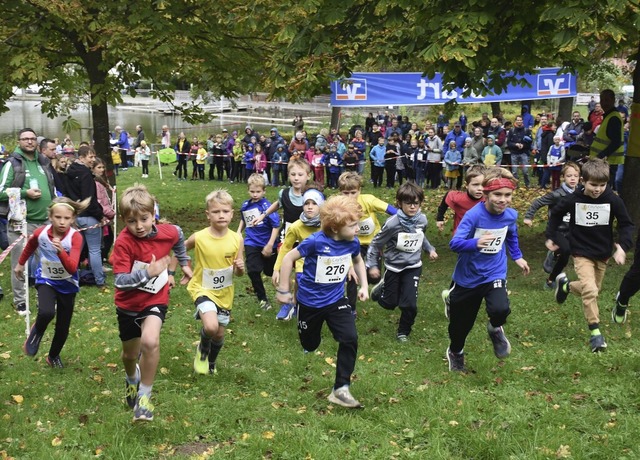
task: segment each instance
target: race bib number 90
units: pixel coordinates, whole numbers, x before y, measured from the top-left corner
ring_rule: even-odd
[[[144,286],[138,287],[138,289],[148,293],[157,294],[168,282],[168,273],[166,269],[162,273],[150,279]],[[146,270],[149,264],[139,261],[134,261],[132,271],[139,270]]]
[[[596,204],[576,203],[575,216],[575,221],[576,225],[588,227],[597,226],[605,226],[609,225],[610,215],[610,204],[606,203],[600,204]]]
[[[477,228],[474,235],[474,238],[479,238],[484,235],[488,233],[492,234],[493,238],[489,243],[488,246],[484,247],[480,250],[481,253],[490,254],[495,254],[501,251],[508,231],[508,227],[504,227],[499,229],[487,229]]]
[[[203,268],[202,277],[202,287],[206,289],[215,290],[219,290],[228,287],[232,285],[233,271],[233,266],[221,269],[213,269]]]
[[[321,284],[329,284],[343,282],[348,272],[351,261],[351,254],[345,254],[347,255],[333,257],[323,256],[318,256],[315,277],[315,282]]]
[[[424,234],[421,232],[411,233],[403,232],[399,232],[397,238],[396,249],[400,251],[410,253],[414,253],[421,250],[424,237]]]

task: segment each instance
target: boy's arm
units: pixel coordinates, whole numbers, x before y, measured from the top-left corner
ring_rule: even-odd
[[[274,201],[263,213],[255,219],[253,220],[253,224],[254,226],[261,222],[272,213],[277,212],[280,206],[279,201]]]
[[[469,214],[465,214],[449,244],[450,247],[453,251],[458,253],[463,252],[477,252],[478,250],[481,238],[473,238],[475,228],[474,223]]]
[[[439,231],[442,231],[444,227],[444,222],[445,214],[449,206],[448,205],[446,200],[449,193],[448,191],[443,197],[440,204],[437,209],[436,224]]]
[[[235,259],[233,263],[233,268],[234,276],[243,276],[245,267],[244,262],[244,243],[241,238],[238,251]]]
[[[296,249],[292,249],[283,259],[280,269],[280,278],[278,286],[276,289],[277,294],[276,295],[277,300],[282,303],[287,303],[291,301],[292,295],[290,291],[290,278],[295,261],[301,258],[300,252]]]
[[[525,214],[524,219],[524,223],[529,226],[532,226],[532,221],[534,217],[536,212],[542,207],[547,206],[551,206],[557,201],[557,197],[554,192],[549,192],[543,196],[538,198],[534,200]]]
[[[366,270],[364,262],[360,254],[357,254],[352,260],[354,270],[357,276],[360,281],[360,287],[358,291],[358,296],[359,300],[364,301],[368,300],[369,297],[368,292],[368,282],[366,274]]]
[[[242,233],[245,228],[245,224],[244,217],[241,217],[238,227],[237,232],[241,237],[242,235]]]
[[[545,231],[545,235],[548,240],[555,241],[557,229],[561,223],[564,216],[569,212],[573,213],[572,209],[573,199],[572,201],[573,195],[568,195],[560,200],[556,205],[551,208],[547,225]],[[573,220],[573,215],[571,219]]]
[[[262,252],[265,257],[270,257],[273,253],[273,248],[275,244],[277,238],[279,234],[279,229],[278,227],[274,227],[273,226],[271,235],[269,240],[265,246]]]
[[[184,239],[184,234],[182,230],[178,225],[174,225],[178,232],[178,241],[173,245],[172,250],[174,255],[181,267],[189,266],[191,259],[187,253],[186,245]]]

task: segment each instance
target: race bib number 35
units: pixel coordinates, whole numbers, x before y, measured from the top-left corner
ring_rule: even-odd
[[[474,238],[479,238],[487,233],[491,233],[493,237],[488,246],[481,249],[480,250],[481,253],[490,254],[495,254],[501,251],[508,231],[508,227],[504,227],[499,229],[487,229],[477,228],[474,235]]]
[[[156,276],[150,279],[144,286],[138,287],[138,289],[149,293],[156,294],[168,283],[168,273],[166,269],[163,272]],[[138,270],[146,270],[149,264],[139,261],[134,261],[132,269],[133,271]]]
[[[202,287],[206,289],[219,290],[228,287],[232,285],[233,271],[233,266],[221,269],[213,269],[203,268],[202,277]]]
[[[350,266],[351,260],[351,255],[347,254],[346,255],[334,257],[322,256],[318,256],[316,269],[315,282],[321,284],[330,284],[344,281]]]
[[[606,203],[600,204],[596,204],[576,203],[575,216],[575,221],[576,225],[588,227],[597,226],[605,226],[609,225],[610,215],[610,204]]]

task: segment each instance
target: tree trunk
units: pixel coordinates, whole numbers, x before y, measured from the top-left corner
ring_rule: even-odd
[[[640,177],[640,65],[636,64],[633,76],[634,91],[631,112],[630,128],[627,152],[624,165],[624,171],[622,189],[621,194],[629,213],[637,228],[640,228],[640,188],[637,184],[638,177]],[[636,63],[640,58],[640,45],[636,57]]]
[[[107,179],[111,185],[115,185],[116,181],[111,154],[111,149],[109,141],[109,123],[108,104],[105,97],[97,93],[96,88],[103,88],[107,77],[107,72],[101,70],[99,66],[101,62],[101,55],[95,52],[91,52],[83,57],[88,76],[90,87],[90,94],[93,128],[93,134],[94,148],[98,157],[102,159],[105,163],[105,172]]]
[[[492,117],[497,118],[501,111],[501,109],[500,102],[491,102],[491,107]]]
[[[333,128],[337,128],[339,132],[340,125],[341,111],[341,107],[332,107],[331,112],[331,118],[330,127]]]
[[[557,117],[556,119],[559,118],[563,121],[570,121],[572,118],[572,114],[574,103],[574,97],[568,97],[566,98],[560,98],[559,103]]]

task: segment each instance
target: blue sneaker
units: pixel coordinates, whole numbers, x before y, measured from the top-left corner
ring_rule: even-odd
[[[282,305],[281,308],[276,317],[277,320],[282,321],[288,321],[292,319],[292,317],[296,316],[296,310],[293,304],[288,303]]]

